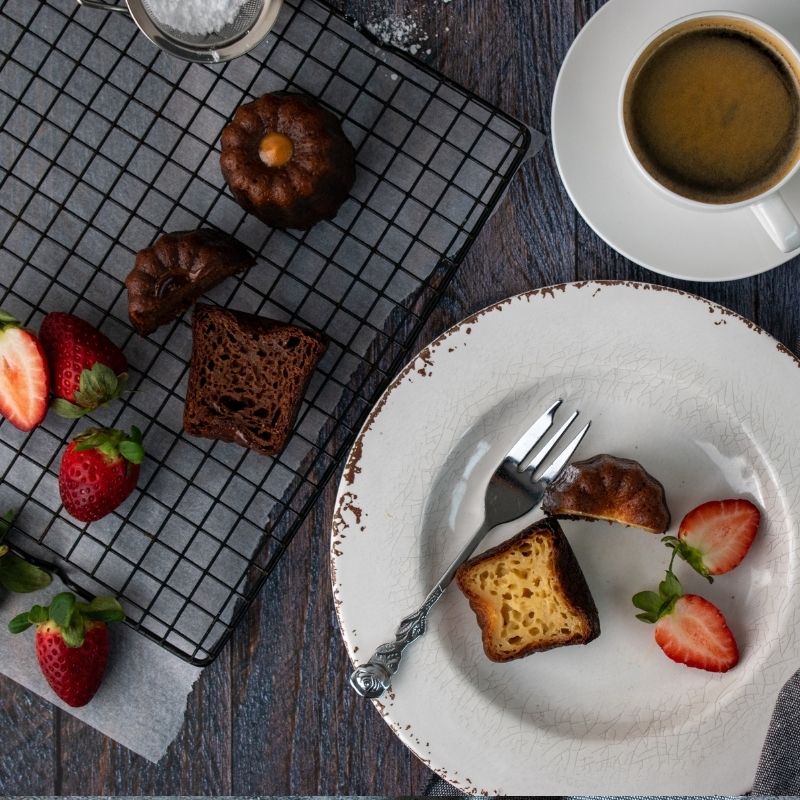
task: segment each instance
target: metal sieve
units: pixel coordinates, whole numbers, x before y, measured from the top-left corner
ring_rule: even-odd
[[[77,0],[77,4],[101,10],[127,13],[147,38],[165,51],[182,59],[198,62],[222,62],[244,54],[264,39],[274,24],[282,4],[282,0],[246,0],[232,22],[218,31],[205,35],[185,33],[162,23],[153,12],[150,0],[126,0],[116,3],[111,0]]]

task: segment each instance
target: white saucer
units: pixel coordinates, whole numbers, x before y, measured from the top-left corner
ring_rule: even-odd
[[[717,8],[710,0],[610,0],[583,28],[564,60],[556,86],[552,110],[552,136],[557,165],[568,194],[587,223],[604,241],[630,260],[659,273],[680,279],[711,282],[744,278],[772,269],[800,253],[782,253],[775,247],[749,208],[727,212],[698,212],[686,209],[661,196],[641,178],[626,154],[617,123],[617,100],[625,70],[644,41],[661,27],[682,16]],[[795,0],[725,0],[724,9],[749,14],[781,30],[793,43],[800,44],[800,4]],[[800,175],[784,189],[784,196],[796,215],[800,216]]]

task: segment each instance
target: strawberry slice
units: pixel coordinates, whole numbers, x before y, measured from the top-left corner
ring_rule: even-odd
[[[663,541],[700,574],[712,581],[712,576],[728,572],[740,564],[752,545],[759,527],[761,514],[754,504],[744,499],[727,499],[707,502],[690,511],[684,518],[679,527],[678,537],[663,537]]]
[[[698,595],[685,595],[679,581],[672,571],[671,564],[657,592],[645,591],[633,596],[633,604],[643,611],[636,618],[649,623],[655,623],[655,640],[665,654],[672,660],[687,666],[713,672],[725,672],[736,666],[739,660],[738,646],[720,610],[713,603]]]
[[[22,431],[30,431],[42,422],[47,412],[49,389],[49,379],[44,350],[36,336],[23,328],[13,316],[0,309],[0,414]]]
[[[655,624],[655,640],[669,658],[687,666],[713,672],[727,672],[739,662],[738,646],[720,610],[713,604],[701,596],[690,594],[679,598],[674,604],[671,611]]]

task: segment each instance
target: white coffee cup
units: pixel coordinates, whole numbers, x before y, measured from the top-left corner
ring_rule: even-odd
[[[663,184],[644,166],[637,155],[629,137],[625,114],[628,96],[629,85],[641,66],[648,61],[653,45],[669,39],[670,32],[686,23],[704,19],[727,19],[743,21],[752,32],[763,33],[764,39],[772,49],[778,50],[800,83],[800,52],[780,33],[770,26],[750,16],[726,11],[715,11],[690,15],[673,21],[653,34],[638,50],[625,73],[619,97],[618,110],[618,121],[626,151],[639,172],[648,184],[674,202],[697,211],[712,212],[724,212],[749,207],[778,248],[784,252],[790,252],[800,248],[800,224],[781,194],[781,189],[800,171],[800,150],[796,153],[794,164],[775,183],[759,194],[736,202],[711,203],[687,197],[674,191]]]

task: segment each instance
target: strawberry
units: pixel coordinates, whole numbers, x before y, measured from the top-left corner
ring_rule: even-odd
[[[729,499],[707,502],[690,511],[684,518],[679,527],[678,537],[665,537],[661,540],[702,575],[712,582],[712,576],[725,573],[735,568],[743,559],[752,545],[760,523],[760,511],[753,503],[743,499]]]
[[[45,352],[40,342],[34,334],[22,328],[17,320],[5,311],[0,310],[0,413],[19,429],[29,431],[41,423],[46,415],[49,390],[49,380]]]
[[[122,351],[103,334],[79,317],[64,312],[51,312],[44,318],[40,331],[40,336],[51,367],[53,392],[56,397],[52,407],[61,417],[78,418],[99,407],[104,406],[121,395],[127,379],[127,361]]]
[[[121,621],[125,618],[117,599],[106,597],[96,598],[88,604],[77,600],[73,594],[64,592],[55,596],[48,607],[36,606],[11,620],[8,627],[15,634],[26,630],[33,625],[37,625],[35,639],[37,659],[44,677],[57,696],[73,708],[86,705],[96,693],[102,681],[109,655],[110,643],[107,623]]]
[[[660,619],[655,626],[655,638],[657,643],[670,659],[688,666],[714,672],[727,672],[739,662],[739,653],[736,641],[721,612],[713,603],[698,595],[690,594],[679,598],[674,604],[670,613]]]
[[[65,510],[80,521],[87,522],[98,520],[112,511],[130,495],[137,483],[144,454],[141,431],[134,426],[129,435],[119,430],[103,428],[87,430],[70,442],[62,458],[59,473],[59,489]]]
[[[655,640],[665,654],[672,660],[690,667],[716,672],[726,672],[739,662],[738,647],[722,613],[716,606],[701,596],[692,594],[685,595],[679,581],[672,572],[671,565],[659,587],[659,592],[640,592],[633,597],[633,604],[643,611],[636,617],[644,622],[655,623]]]

